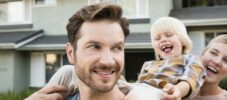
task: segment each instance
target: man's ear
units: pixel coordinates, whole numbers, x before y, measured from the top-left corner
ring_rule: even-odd
[[[67,42],[66,47],[66,51],[68,59],[70,64],[74,64],[74,60],[75,62],[74,57],[75,59],[74,54],[74,49],[72,45],[70,44],[72,43]]]

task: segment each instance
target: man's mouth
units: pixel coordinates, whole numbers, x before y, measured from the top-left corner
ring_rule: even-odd
[[[219,72],[218,69],[215,68],[211,66],[208,66],[206,67],[207,71],[208,71],[214,74],[217,74]]]
[[[173,47],[172,45],[167,44],[162,46],[161,45],[161,50],[166,53],[168,53],[172,51]]]
[[[93,71],[101,77],[104,78],[109,78],[113,75],[115,71]]]

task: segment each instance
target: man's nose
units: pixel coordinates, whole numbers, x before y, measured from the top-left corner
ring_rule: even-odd
[[[100,60],[100,64],[104,66],[113,66],[115,62],[112,55],[110,50],[106,50],[108,51],[103,52],[101,57]]]

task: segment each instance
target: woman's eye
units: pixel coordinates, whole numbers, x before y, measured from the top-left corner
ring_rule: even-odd
[[[217,56],[217,53],[213,51],[210,51],[211,54],[215,56]]]
[[[227,58],[223,58],[224,63],[226,63],[227,65]]]

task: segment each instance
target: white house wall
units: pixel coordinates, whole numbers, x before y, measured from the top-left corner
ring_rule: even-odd
[[[173,7],[173,1],[171,0],[149,0],[149,9],[148,11],[151,19],[151,23],[152,23],[159,18],[164,16],[168,16]]]
[[[172,0],[149,0],[148,3],[149,3],[148,7],[148,11],[149,15],[148,13],[150,19],[150,23],[146,24],[148,23],[142,24],[144,23],[140,24],[130,24],[130,31],[133,33],[140,33],[149,32],[150,30],[150,28],[153,22],[159,18],[164,16],[168,16],[170,12],[173,7],[173,5]]]
[[[41,87],[45,85],[45,74],[46,76],[45,71],[45,65],[44,54],[42,53],[34,52],[36,53],[31,53],[31,63],[30,68],[31,66],[30,71],[30,87]]]
[[[193,47],[192,52],[194,54],[201,55],[203,48],[204,50],[205,44],[205,39],[204,32],[189,32],[189,36],[191,39],[193,43]]]
[[[13,51],[9,51],[11,50],[7,51],[0,51],[0,92],[5,92],[14,90],[13,89],[13,77],[14,65],[13,58],[14,54],[13,56]]]
[[[46,34],[51,35],[55,35],[64,34],[65,36],[66,32],[66,25],[68,21],[68,20],[77,10],[83,6],[88,4],[88,1],[86,0],[55,0],[57,1],[57,5],[56,6],[38,7],[33,7],[32,10],[32,20],[34,27],[34,29],[44,29]]]
[[[15,51],[14,54],[14,74],[13,79],[14,83],[13,81],[14,86],[13,84],[14,91],[16,91],[17,92],[22,90],[28,87],[29,85],[29,66],[30,62],[29,58],[30,58],[28,53],[26,52],[21,52]]]

